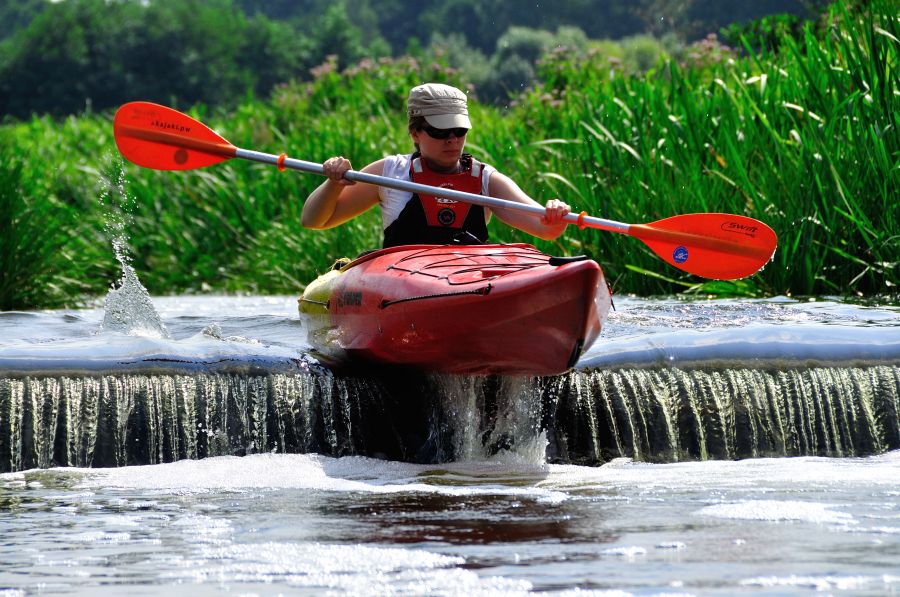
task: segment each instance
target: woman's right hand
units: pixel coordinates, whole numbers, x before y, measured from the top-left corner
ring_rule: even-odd
[[[344,174],[352,168],[351,162],[342,156],[337,156],[327,159],[323,164],[324,175],[331,181],[343,186],[350,186],[355,184],[355,182],[343,178]]]

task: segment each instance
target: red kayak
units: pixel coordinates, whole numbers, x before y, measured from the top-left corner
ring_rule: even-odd
[[[567,371],[597,338],[610,306],[610,294],[598,263],[583,257],[553,258],[524,243],[507,245],[405,246],[373,251],[319,278],[309,285],[298,302],[309,326],[309,341],[319,350],[332,355],[336,347],[350,356],[380,363],[406,365],[443,373],[553,375]]]

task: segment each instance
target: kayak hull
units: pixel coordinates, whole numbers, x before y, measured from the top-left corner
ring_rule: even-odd
[[[529,245],[421,246],[387,248],[364,256],[310,284],[299,303],[308,323],[310,343],[333,357],[335,350],[373,362],[408,366],[445,373],[466,374],[555,375],[569,369],[598,336],[610,305],[609,291],[598,263],[584,258],[554,259]]]

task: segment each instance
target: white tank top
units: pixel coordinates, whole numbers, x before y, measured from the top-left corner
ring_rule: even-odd
[[[407,191],[398,190],[379,187],[379,197],[382,214],[383,229],[385,229],[398,218],[413,194]],[[403,155],[399,154],[385,157],[382,176],[410,182],[410,167],[412,154]],[[487,196],[488,192],[490,176],[495,171],[495,167],[483,164],[484,173],[482,177],[482,194]],[[491,213],[488,207],[484,207],[486,223],[489,219]]]

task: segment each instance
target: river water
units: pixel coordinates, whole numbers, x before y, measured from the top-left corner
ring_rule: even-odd
[[[293,297],[151,297],[126,289],[93,309],[0,314],[0,597],[39,594],[94,595],[320,595],[518,595],[536,591],[557,595],[888,595],[900,593],[900,313],[896,307],[785,299],[697,301],[619,297],[600,340],[571,374],[552,379],[428,379],[415,384],[332,373],[309,355]]]

